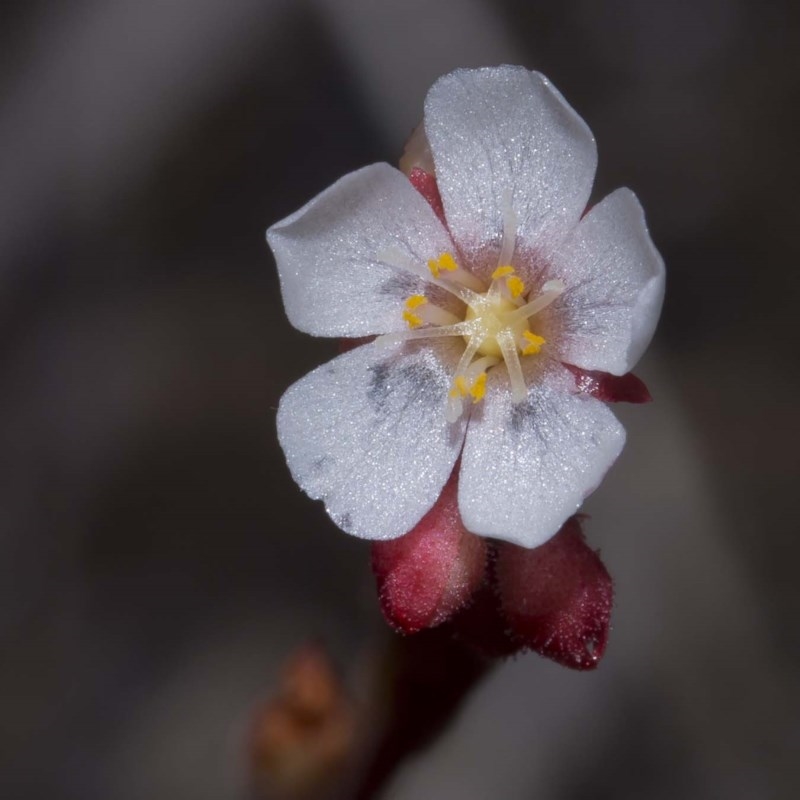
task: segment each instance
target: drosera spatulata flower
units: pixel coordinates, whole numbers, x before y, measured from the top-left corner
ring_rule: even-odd
[[[627,376],[653,336],[664,291],[664,264],[649,238],[640,204],[630,190],[618,189],[586,212],[596,166],[596,146],[588,127],[544,76],[516,66],[455,71],[437,80],[426,98],[424,126],[416,132],[416,146],[427,158],[421,182],[386,164],[374,164],[344,177],[266,233],[278,267],[287,314],[294,327],[319,337],[378,337],[311,372],[286,391],[278,411],[278,435],[294,478],[311,497],[322,499],[333,521],[347,533],[374,540],[390,540],[409,532],[434,505],[459,458],[458,508],[468,531],[530,548],[548,541],[576,511],[620,453],[626,435],[590,376]]]

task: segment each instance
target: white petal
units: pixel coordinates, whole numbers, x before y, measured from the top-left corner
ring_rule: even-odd
[[[567,289],[551,312],[558,329],[552,336],[562,360],[586,369],[601,370],[620,375],[631,370],[649,344],[659,317],[664,295],[665,273],[663,261],[650,239],[641,206],[632,191],[624,188],[612,193],[591,210],[550,261],[551,274],[565,281]]]
[[[465,440],[459,483],[459,506],[465,526],[474,533],[508,541],[527,547],[536,547],[551,538],[596,487],[623,447],[625,436],[624,429],[605,404],[590,397],[569,392],[575,383],[561,366],[546,367],[531,387],[526,402],[513,406],[507,377],[500,368],[490,372],[485,401],[477,413],[473,412]]]
[[[281,400],[277,416],[278,435],[294,479],[314,499],[323,499],[334,522],[347,532],[366,539],[392,539],[409,531],[434,504],[452,469],[462,444],[465,422],[448,424],[444,412],[452,373],[464,344],[451,341],[434,345],[408,345],[390,350],[371,344],[354,349],[311,372],[288,389]]]
[[[448,234],[427,203],[402,173],[387,164],[373,164],[342,178],[295,213],[270,228],[266,235],[276,259],[284,302],[289,320],[298,329],[319,336],[362,336],[405,329],[401,308],[409,295],[423,292],[428,285],[417,276],[387,264],[381,258],[390,250],[422,264],[453,248]]]
[[[437,178],[450,230],[457,244],[473,259],[473,268],[482,274],[495,268],[502,241],[504,204],[508,198],[517,220],[517,254],[547,253],[561,240],[581,217],[589,197],[597,162],[595,140],[584,122],[543,75],[518,67],[503,66],[476,70],[458,70],[439,79],[429,91],[425,106],[425,126],[435,162]]]

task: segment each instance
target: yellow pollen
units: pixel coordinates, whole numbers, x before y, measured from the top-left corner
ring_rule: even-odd
[[[492,280],[497,280],[504,277],[510,276],[515,274],[515,270],[513,266],[509,265],[500,266],[493,272],[491,276]]]
[[[525,293],[526,288],[524,282],[517,276],[515,275],[508,278],[506,284],[513,298],[516,298]]]
[[[470,388],[469,392],[473,399],[473,403],[477,403],[484,398],[486,390],[487,372],[482,372],[477,377]]]
[[[523,337],[528,343],[522,350],[522,355],[531,355],[540,353],[541,348],[547,341],[543,338],[527,330],[523,332]]]
[[[413,310],[424,304],[428,302],[427,299],[424,295],[411,295],[406,301],[405,305],[407,310]]]
[[[417,315],[411,312],[412,311],[405,310],[402,315],[403,319],[408,325],[411,329],[416,328],[422,325],[422,319]]]
[[[450,392],[450,397],[456,398],[465,396],[469,390],[467,386],[466,380],[463,375],[457,375],[454,381],[454,385]]]
[[[448,251],[440,255],[438,259],[428,261],[428,265],[429,269],[435,278],[439,278],[441,270],[452,272],[457,270],[458,266],[453,257]]]

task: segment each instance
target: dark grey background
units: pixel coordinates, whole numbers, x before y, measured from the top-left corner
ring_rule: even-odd
[[[800,743],[796,677],[799,660],[797,568],[798,387],[798,4],[786,2],[613,0],[609,2],[272,0],[73,0],[69,3],[5,2],[0,11],[0,506],[0,796],[12,799],[243,798],[242,744],[249,708],[266,693],[284,655],[311,635],[324,636],[353,682],[383,637],[364,544],[341,535],[289,479],[274,433],[275,406],[286,385],[335,352],[335,344],[303,337],[286,323],[263,230],[348,171],[376,160],[395,161],[433,79],[456,66],[519,62],[547,74],[593,128],[600,150],[597,197],[622,184],[638,192],[669,270],[667,302],[657,341],[640,368],[657,398],[651,407],[620,410],[631,434],[628,450],[592,502],[589,535],[618,581],[618,603],[607,658],[598,673],[577,676],[531,655],[504,666],[479,690],[441,745],[400,773],[387,798],[790,798],[798,788],[790,756]]]

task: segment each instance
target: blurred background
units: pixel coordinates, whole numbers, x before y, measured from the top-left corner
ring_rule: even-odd
[[[639,369],[656,399],[651,406],[617,409],[629,430],[629,446],[590,504],[589,537],[618,583],[614,627],[604,662],[596,673],[575,674],[532,655],[504,664],[482,683],[438,745],[397,772],[385,798],[588,800],[598,798],[787,798],[799,796],[794,757],[800,743],[797,675],[800,657],[796,484],[798,477],[798,160],[800,7],[789,0],[609,0],[437,0],[72,0],[68,3],[6,1],[0,10],[0,633],[0,796],[14,800],[228,799],[247,797],[245,742],[252,709],[269,694],[285,656],[312,636],[322,638],[352,683],[387,635],[378,610],[366,545],[341,534],[291,482],[274,435],[275,407],[286,385],[335,352],[335,344],[300,335],[286,321],[263,231],[346,172],[374,161],[396,162],[433,79],[455,67],[517,62],[546,73],[594,130],[600,153],[596,198],[623,184],[637,191],[668,269],[668,297],[656,342]]]

